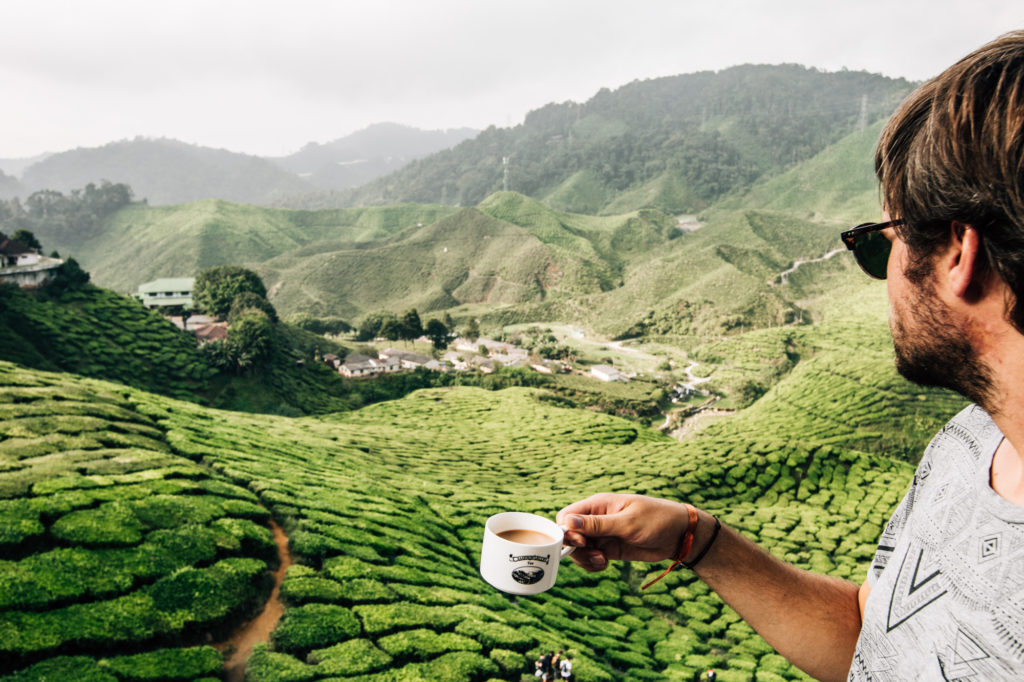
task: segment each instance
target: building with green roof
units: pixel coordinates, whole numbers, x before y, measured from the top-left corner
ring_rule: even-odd
[[[195,278],[188,277],[186,278],[162,278],[140,285],[137,292],[136,296],[146,308],[179,306],[185,309],[192,309],[192,294]]]

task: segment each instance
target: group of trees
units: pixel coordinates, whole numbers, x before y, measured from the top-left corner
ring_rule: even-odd
[[[99,185],[89,183],[82,189],[72,190],[69,196],[54,190],[40,190],[28,196],[24,204],[17,198],[4,201],[0,199],[0,231],[11,233],[24,230],[41,235],[47,240],[62,243],[78,243],[94,235],[104,218],[130,203],[133,198],[133,191],[128,185],[104,181]]]
[[[253,271],[237,266],[217,266],[201,272],[194,282],[193,301],[196,308],[220,319],[228,319],[229,326],[227,339],[210,342],[203,347],[210,363],[216,368],[241,370],[263,366],[270,360],[277,345],[277,331],[275,327],[278,321],[276,310],[266,298],[266,288],[259,276]]]
[[[393,341],[401,340],[410,341],[425,335],[439,351],[446,349],[453,335],[454,325],[449,315],[445,313],[444,320],[431,319],[424,325],[416,309],[411,309],[399,316],[388,313],[376,313],[368,315],[357,328],[356,341],[367,341],[380,337]]]

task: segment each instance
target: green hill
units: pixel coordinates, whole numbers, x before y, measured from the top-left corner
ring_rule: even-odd
[[[342,245],[335,249],[323,243],[318,253],[306,248],[290,252],[254,266],[272,288],[274,305],[286,312],[298,311],[356,319],[376,310],[402,310],[414,307],[424,312],[477,304],[496,308],[555,300],[560,301],[617,287],[624,262],[673,238],[677,234],[669,217],[653,210],[639,215],[598,218],[561,213],[515,193],[498,193],[476,208],[468,208],[429,224],[419,225],[374,242]]]
[[[12,286],[0,285],[0,359],[19,363],[24,366],[102,378],[149,391],[192,400],[207,389],[214,373],[200,354],[193,337],[180,331],[165,318],[118,294],[89,285],[57,295],[31,294]]]
[[[208,200],[185,205],[158,207],[135,204],[124,208],[107,218],[94,234],[80,235],[68,231],[52,232],[43,227],[37,229],[37,236],[50,248],[75,254],[99,285],[125,292],[132,292],[139,284],[161,277],[193,275],[213,265],[259,263],[286,252],[314,253],[343,244],[357,243],[380,239],[416,224],[432,222],[452,212],[449,207],[403,206],[362,209],[316,211],[298,211],[264,208],[215,200]]]
[[[480,316],[488,325],[535,321],[566,321],[615,336],[643,334],[698,336],[814,318],[810,282],[820,289],[854,272],[844,254],[821,265],[810,265],[782,283],[778,276],[801,261],[813,261],[839,247],[837,232],[851,222],[879,212],[870,158],[880,123],[846,137],[788,171],[731,193],[699,216],[701,228],[684,234],[670,215],[650,209],[600,217],[556,210],[517,192],[496,192],[472,209],[419,205],[314,211],[271,209],[212,200],[160,208],[134,204],[120,209],[86,232],[41,222],[36,233],[50,247],[77,255],[99,284],[126,292],[153,278],[191,274],[216,264],[243,264],[258,271],[269,286],[273,303],[285,315],[300,311],[356,320],[369,313],[384,310],[450,311],[457,320]],[[651,191],[671,186],[652,180]],[[801,277],[810,270],[821,276]]]

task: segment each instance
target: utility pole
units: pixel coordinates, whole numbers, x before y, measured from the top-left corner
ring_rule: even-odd
[[[868,102],[868,94],[863,94],[861,98],[859,118],[857,126],[857,131],[863,131],[867,126]]]

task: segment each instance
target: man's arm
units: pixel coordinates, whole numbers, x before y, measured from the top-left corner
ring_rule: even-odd
[[[723,524],[717,538],[695,569],[696,574],[751,625],[768,643],[800,669],[820,680],[846,680],[862,621],[856,583],[805,571],[778,559]],[[572,504],[558,513],[558,522],[568,528],[567,543],[579,546],[572,559],[587,570],[603,570],[611,559],[658,561],[671,557],[687,527],[688,513],[686,505],[643,496],[603,494]],[[691,561],[710,541],[715,521],[708,513],[698,510],[699,518],[691,551],[684,561]]]

